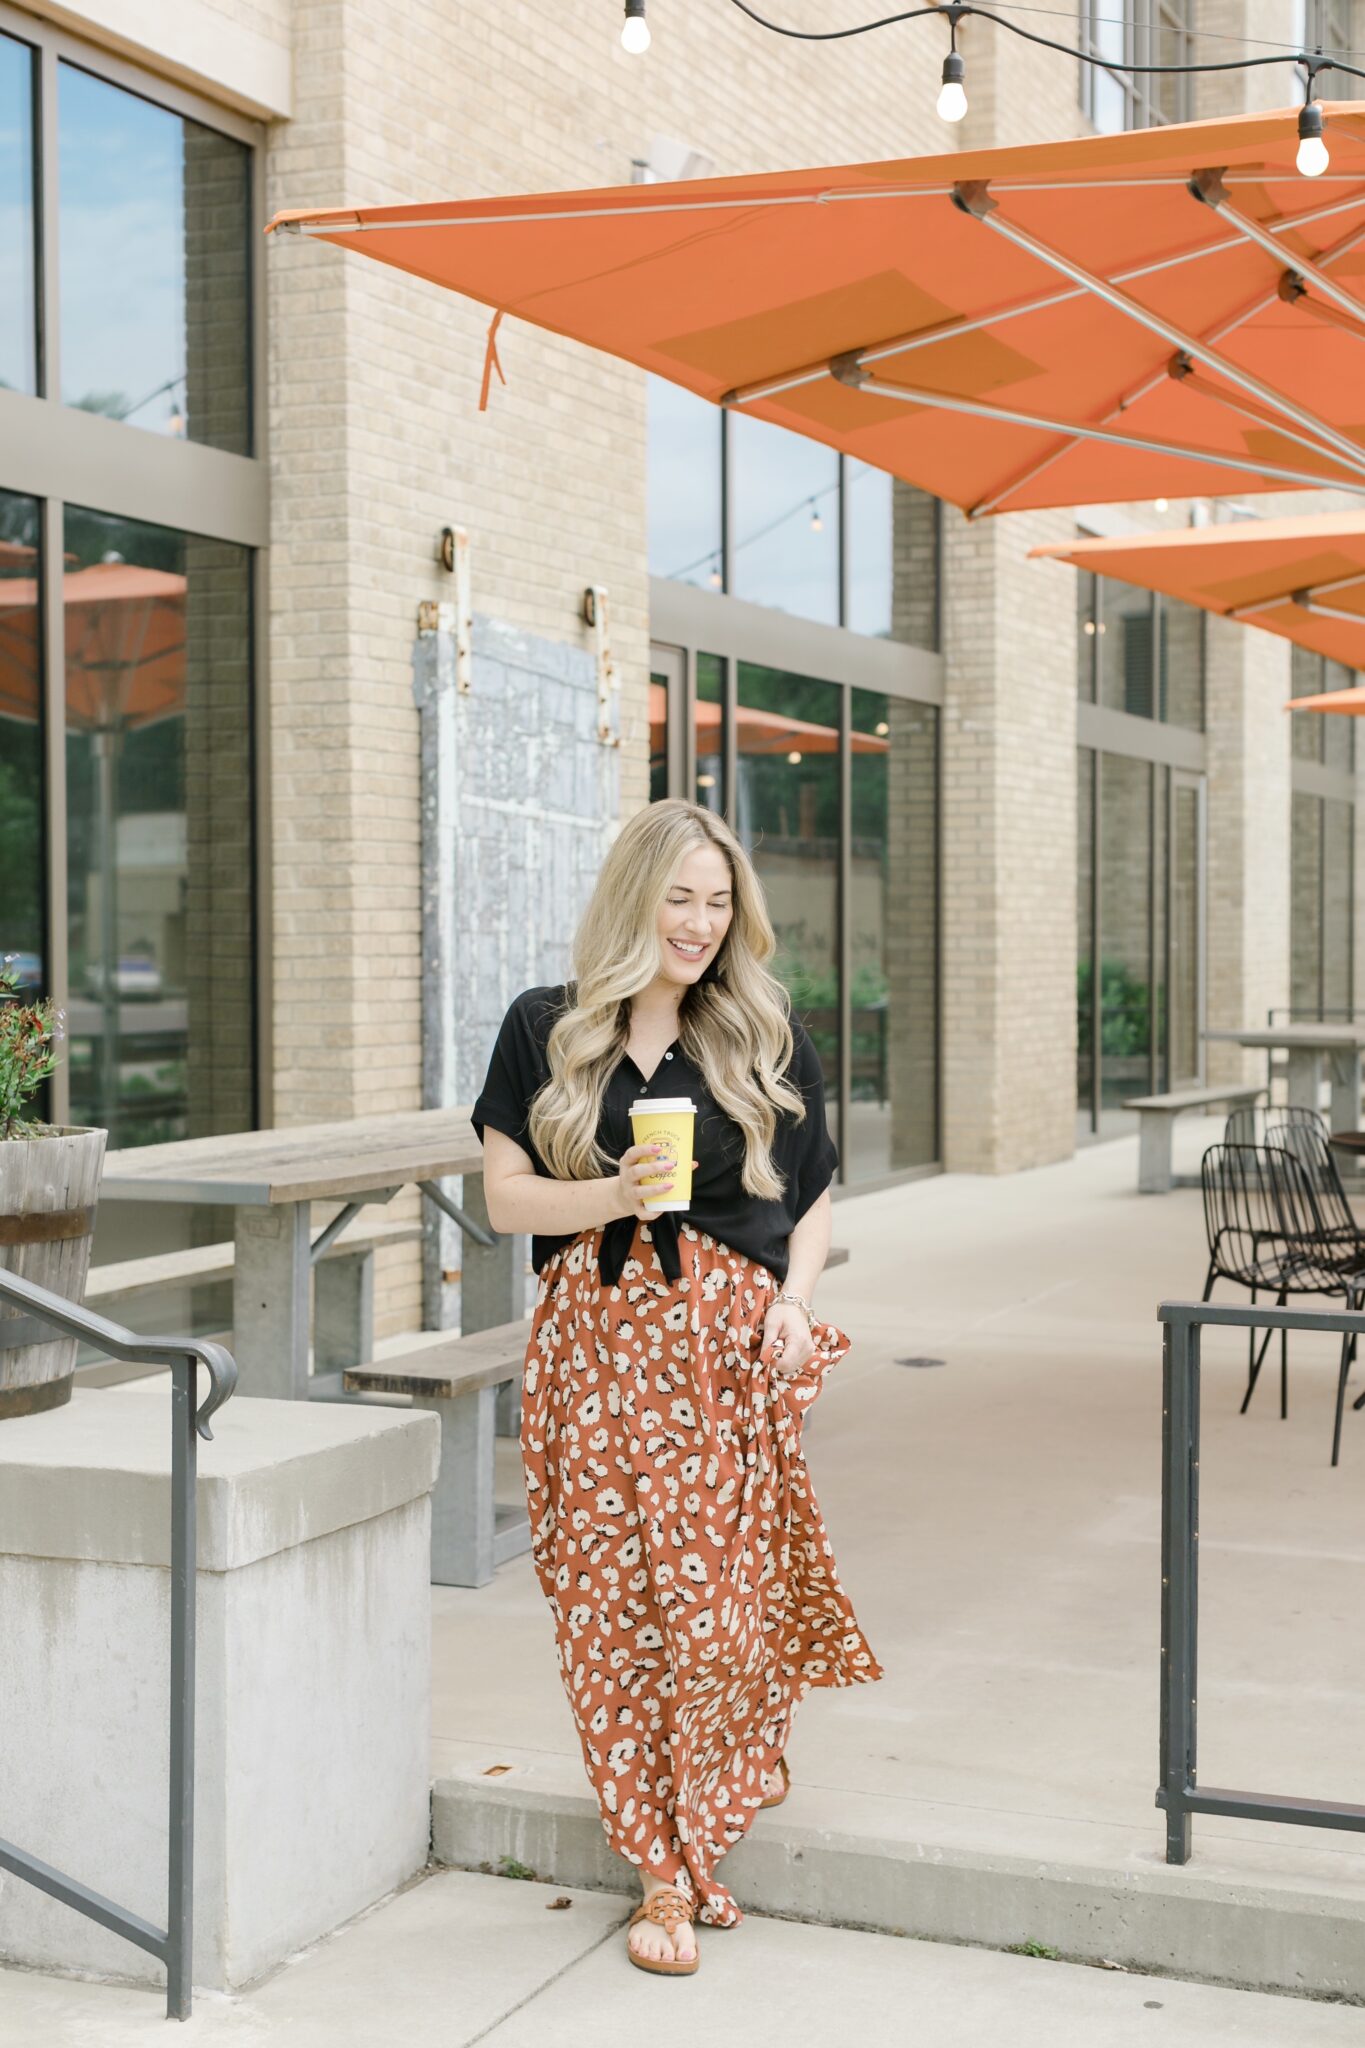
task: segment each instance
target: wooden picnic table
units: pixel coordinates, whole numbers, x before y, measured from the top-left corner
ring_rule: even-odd
[[[1234,1042],[1248,1049],[1282,1050],[1287,1054],[1289,1104],[1318,1110],[1323,1062],[1329,1061],[1331,1085],[1331,1125],[1334,1130],[1354,1130],[1360,1126],[1362,1098],[1362,1054],[1365,1050],[1365,1024],[1339,1022],[1287,1024],[1232,1030],[1210,1030],[1203,1033],[1206,1041]]]
[[[514,1239],[497,1239],[488,1229],[482,1196],[482,1152],[466,1106],[201,1138],[113,1151],[106,1155],[100,1199],[220,1205],[234,1209],[233,1330],[241,1393],[289,1398],[336,1394],[338,1387],[317,1384],[309,1371],[311,1266],[365,1204],[387,1202],[404,1186],[415,1185],[464,1229],[463,1323],[466,1330],[496,1326],[521,1314],[519,1265]],[[312,1238],[311,1203],[341,1202],[340,1213]],[[467,1176],[464,1208],[453,1204],[438,1185],[443,1177]]]

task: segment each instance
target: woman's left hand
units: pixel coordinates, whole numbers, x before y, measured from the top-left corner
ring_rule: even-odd
[[[809,1362],[816,1352],[814,1342],[804,1311],[795,1303],[777,1303],[768,1312],[764,1320],[761,1358],[780,1378],[797,1375]]]

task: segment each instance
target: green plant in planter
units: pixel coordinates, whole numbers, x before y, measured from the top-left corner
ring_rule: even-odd
[[[65,1030],[65,1015],[48,1000],[29,1005],[22,1000],[18,974],[11,955],[0,961],[0,1140],[46,1136],[54,1129],[37,1118],[25,1119],[21,1114],[56,1067]]]

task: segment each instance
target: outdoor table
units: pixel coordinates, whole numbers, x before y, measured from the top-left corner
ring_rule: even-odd
[[[1237,1030],[1210,1030],[1203,1033],[1206,1041],[1234,1042],[1246,1048],[1285,1051],[1288,1061],[1288,1098],[1290,1105],[1318,1109],[1323,1058],[1330,1060],[1331,1096],[1331,1125],[1334,1130],[1354,1130],[1360,1127],[1362,1096],[1362,1052],[1365,1048],[1365,1025],[1350,1023],[1302,1023]]]
[[[481,1193],[482,1152],[464,1107],[201,1138],[119,1150],[106,1154],[100,1199],[227,1206],[234,1209],[233,1346],[242,1394],[297,1398],[332,1390],[314,1385],[309,1372],[311,1266],[366,1203],[386,1203],[403,1186],[414,1184],[456,1222],[492,1269],[462,1288],[465,1328],[481,1328],[521,1313],[512,1298],[517,1279],[512,1239],[496,1239],[487,1229]],[[473,1215],[451,1203],[438,1185],[442,1176],[480,1176],[477,1191],[466,1190]],[[316,1201],[340,1201],[343,1208],[310,1243],[310,1205]]]

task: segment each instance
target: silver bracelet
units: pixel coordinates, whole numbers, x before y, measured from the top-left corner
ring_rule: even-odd
[[[814,1317],[812,1305],[802,1296],[792,1290],[786,1290],[778,1294],[777,1299],[779,1303],[788,1302],[793,1303],[801,1307],[806,1314],[808,1325],[813,1325]]]

